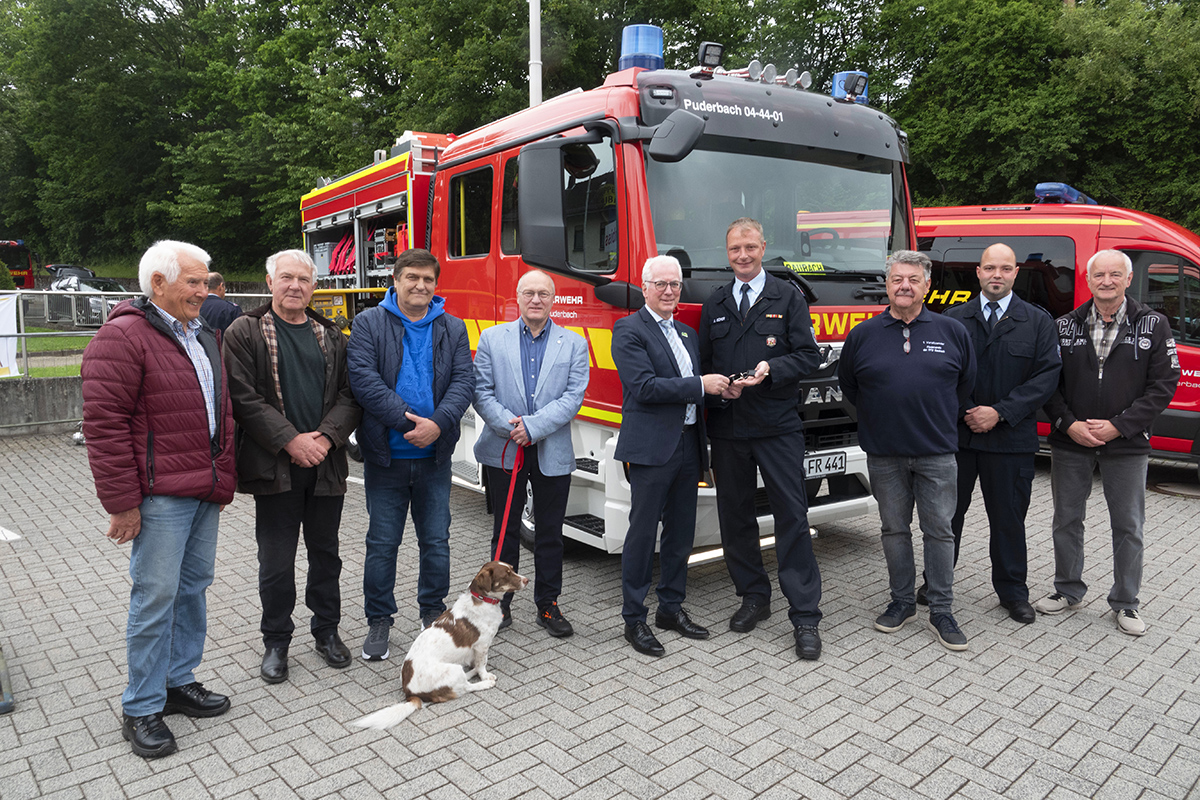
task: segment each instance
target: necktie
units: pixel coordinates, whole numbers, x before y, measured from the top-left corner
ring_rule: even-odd
[[[683,344],[682,340],[670,321],[660,321],[661,327],[674,356],[677,366],[682,377],[690,377],[694,375],[691,358]],[[693,424],[696,420],[696,404],[688,404],[685,414],[685,424]]]
[[[746,318],[750,305],[749,299],[750,289],[749,283],[743,283],[741,286],[741,299],[739,305],[739,313],[743,321]]]
[[[999,303],[995,301],[991,301],[987,303],[987,307],[990,312],[988,318],[989,325],[993,330],[999,320]]]

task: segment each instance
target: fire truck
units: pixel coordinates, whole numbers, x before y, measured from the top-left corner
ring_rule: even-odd
[[[711,43],[704,43],[698,68],[662,70],[662,58],[614,72],[596,89],[568,93],[457,137],[407,132],[368,167],[318,186],[300,200],[305,244],[323,274],[313,306],[345,326],[391,284],[391,262],[405,247],[428,247],[443,265],[438,290],[449,312],[465,320],[473,350],[483,329],[518,317],[515,287],[520,276],[534,266],[550,273],[557,285],[553,321],[584,336],[589,345],[590,381],[584,404],[572,426],[576,460],[564,536],[611,553],[622,551],[630,500],[626,465],[613,457],[621,422],[621,388],[611,353],[612,324],[643,306],[640,273],[646,258],[666,253],[680,260],[684,276],[679,318],[696,327],[701,303],[714,288],[733,279],[723,247],[726,228],[737,217],[761,220],[768,245],[763,267],[805,292],[825,363],[802,386],[796,402],[806,433],[806,481],[812,526],[874,511],[864,453],[857,445],[855,410],[843,399],[836,377],[836,360],[848,329],[882,310],[887,298],[881,269],[888,251],[915,246],[905,168],[908,138],[887,115],[866,105],[866,78],[857,72],[838,76],[833,96],[808,91],[809,77],[755,62],[743,69],[723,70]],[[456,482],[478,489],[484,486],[471,449],[483,422],[468,411],[453,465]],[[707,481],[700,486],[696,548],[720,545],[714,489]],[[773,544],[773,520],[760,480],[759,522],[765,547]]]
[[[0,240],[0,262],[7,267],[17,289],[34,289],[34,270],[33,255],[22,239],[15,240]]]
[[[1200,236],[1167,220],[1143,212],[1101,205],[1064,183],[1042,183],[1036,187],[1034,204],[914,209],[919,247],[934,263],[927,304],[935,310],[976,297],[980,287],[975,271],[984,248],[999,241],[1013,248],[1020,268],[1013,291],[1058,318],[1091,297],[1086,281],[1087,262],[1098,250],[1117,249],[1129,256],[1133,266],[1133,279],[1127,294],[1167,316],[1178,347],[1181,376],[1173,401],[1152,427],[1153,456],[1200,466]],[[1038,431],[1043,437],[1049,434],[1049,423],[1042,418]]]

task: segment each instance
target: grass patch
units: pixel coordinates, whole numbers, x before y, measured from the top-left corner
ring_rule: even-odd
[[[31,367],[27,377],[33,378],[54,377],[64,377],[79,376],[81,367],[79,364],[47,367]]]
[[[38,337],[25,339],[26,347],[29,353],[34,353],[52,351],[77,350],[83,350],[90,340],[90,336],[57,337]],[[39,333],[58,332],[58,329],[45,327],[27,326],[25,330],[29,333]],[[18,342],[18,353],[21,347]]]

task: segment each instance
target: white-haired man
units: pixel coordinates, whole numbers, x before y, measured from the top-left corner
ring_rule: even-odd
[[[555,324],[551,318],[556,286],[548,274],[533,269],[521,276],[516,288],[519,319],[486,329],[480,337],[474,362],[476,376],[474,405],[485,426],[474,445],[474,455],[486,472],[495,519],[490,554],[495,553],[501,533],[507,525],[503,548],[497,558],[518,568],[520,551],[518,531],[528,484],[534,511],[535,600],[538,623],[557,639],[573,635],[573,628],[557,607],[562,588],[563,524],[575,462],[570,423],[582,405],[589,377],[588,346],[582,336]],[[504,512],[516,450],[525,445],[523,465],[515,477],[514,501],[506,522]],[[509,593],[502,600],[502,629],[512,624]]]
[[[334,324],[308,307],[315,286],[316,270],[310,257],[303,250],[286,250],[268,257],[265,270],[272,301],[232,321],[224,342],[235,421],[239,424],[238,491],[254,495],[264,655],[259,675],[269,684],[286,681],[288,650],[295,627],[292,618],[296,598],[295,560],[302,527],[308,560],[306,604],[312,612],[311,627],[317,653],[333,668],[346,668],[351,662],[350,652],[339,637],[341,562],[338,537],[347,476],[346,442],[362,416],[350,390],[346,354],[347,338]]]
[[[1125,295],[1133,276],[1129,256],[1117,250],[1096,252],[1087,264],[1087,282],[1093,298],[1056,321],[1062,365],[1058,388],[1044,407],[1051,421],[1052,482],[1054,499],[1053,537],[1055,556],[1054,591],[1034,605],[1041,614],[1057,614],[1080,607],[1087,588],[1083,580],[1084,550],[1084,517],[1095,468],[1099,466],[1112,529],[1114,581],[1107,599],[1120,632],[1140,637],[1146,630],[1138,608],[1143,565],[1146,479],[1151,425],[1172,399],[1180,373],[1174,338],[1167,318]]]
[[[729,385],[728,377],[717,374],[701,375],[697,331],[673,318],[683,289],[680,263],[670,255],[648,258],[641,276],[646,305],[632,315],[613,324],[612,355],[623,387],[622,426],[614,456],[630,465],[631,509],[622,558],[623,615],[626,638],[637,652],[660,657],[665,651],[648,626],[645,600],[652,578],[654,552],[660,519],[662,523],[656,626],[695,639],[707,639],[709,631],[691,620],[682,607],[686,594],[687,560],[693,546],[698,483],[708,461],[703,407],[707,395],[720,395]]]
[[[132,583],[127,629],[128,684],[122,697],[124,737],[137,755],[153,759],[176,751],[176,742],[162,715],[179,712],[194,717],[215,717],[229,710],[230,699],[205,689],[193,676],[202,658],[206,631],[206,590],[213,580],[219,512],[233,497],[235,472],[231,404],[220,349],[220,335],[200,320],[200,309],[207,295],[208,253],[191,244],[162,240],[149,248],[140,261],[139,278],[144,296],[119,303],[85,351],[82,362],[84,431],[97,494],[111,521],[106,535],[120,545],[132,541],[130,568]]]

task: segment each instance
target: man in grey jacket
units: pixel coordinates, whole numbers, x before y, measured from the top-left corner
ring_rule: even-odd
[[[294,628],[292,614],[296,601],[295,560],[302,526],[309,564],[305,601],[312,613],[311,628],[318,652],[332,668],[345,668],[351,663],[350,653],[339,637],[341,562],[338,537],[348,469],[345,444],[362,414],[350,391],[345,336],[332,323],[307,307],[317,278],[311,258],[302,250],[286,250],[268,257],[266,266],[271,302],[235,320],[227,330],[224,344],[237,436],[238,490],[255,496],[256,522],[264,652],[260,675],[268,683],[280,683],[288,677],[287,655]]]
[[[534,599],[538,610],[537,622],[554,637],[569,637],[574,631],[556,604],[562,588],[563,523],[575,461],[569,424],[581,407],[589,377],[588,348],[584,338],[555,324],[550,317],[556,291],[551,277],[539,271],[529,271],[516,284],[520,319],[484,330],[474,360],[476,378],[474,406],[486,426],[474,446],[475,459],[484,466],[495,522],[490,554],[494,553],[505,524],[504,513],[516,451],[524,446],[524,465],[518,472],[500,560],[518,567],[519,531],[527,484],[532,487],[534,510],[534,558],[536,573]],[[503,619],[501,629],[511,625],[511,593],[502,600]]]

